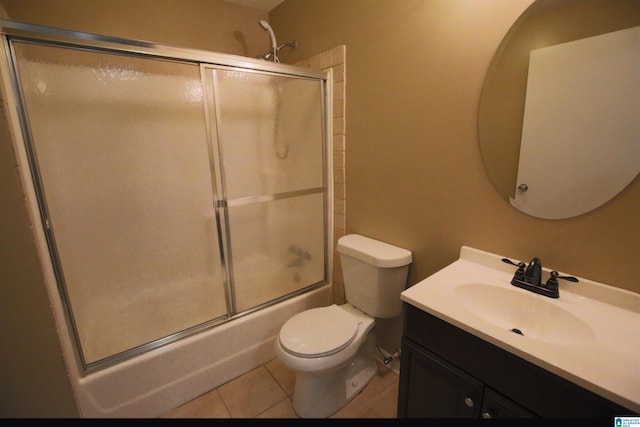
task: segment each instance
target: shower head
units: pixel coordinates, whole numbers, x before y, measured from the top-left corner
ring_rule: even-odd
[[[275,52],[277,45],[275,35],[271,27],[268,22],[264,20],[260,20],[259,23],[260,26],[269,33],[271,40],[271,47],[275,54]]]

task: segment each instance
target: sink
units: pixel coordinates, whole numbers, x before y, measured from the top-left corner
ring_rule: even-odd
[[[565,282],[560,284],[559,298],[551,298],[511,285],[515,267],[502,262],[503,256],[463,246],[458,259],[402,292],[400,300],[544,369],[640,414],[640,298],[640,294],[613,287],[579,276],[579,283]],[[552,270],[543,267],[543,284]]]
[[[456,286],[454,290],[454,296],[467,309],[483,320],[499,328],[521,335],[525,339],[529,339],[551,344],[568,345],[581,345],[593,342],[596,336],[591,327],[581,319],[547,298],[513,287],[498,286],[480,283],[464,283]]]

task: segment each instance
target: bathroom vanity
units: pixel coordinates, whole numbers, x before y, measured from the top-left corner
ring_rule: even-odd
[[[554,300],[510,285],[514,269],[503,264],[499,256],[463,246],[459,260],[403,292],[404,315],[398,407],[398,418],[451,418],[547,417],[598,418],[613,420],[614,416],[637,415],[640,408],[640,361],[638,349],[640,342],[640,315],[637,294],[582,279],[576,284],[560,283],[560,298]]]

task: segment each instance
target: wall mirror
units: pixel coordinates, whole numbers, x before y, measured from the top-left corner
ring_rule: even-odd
[[[590,211],[607,202],[638,177],[640,170],[640,0],[535,0],[512,26],[497,49],[487,73],[480,98],[478,132],[481,153],[486,170],[499,193],[516,208],[532,216],[547,219],[570,218]]]

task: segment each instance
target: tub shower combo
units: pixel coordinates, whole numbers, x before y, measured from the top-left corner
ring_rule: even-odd
[[[328,304],[331,250],[328,115],[328,74],[256,59],[86,34],[2,21],[5,55],[1,62],[7,100],[16,107],[9,113],[39,246],[65,358],[81,416],[157,416],[273,358],[274,340],[282,323],[298,311]]]

